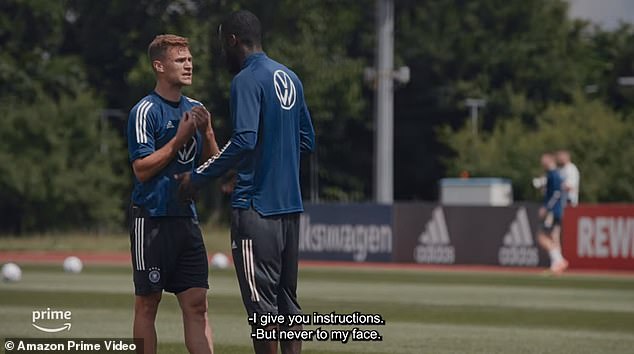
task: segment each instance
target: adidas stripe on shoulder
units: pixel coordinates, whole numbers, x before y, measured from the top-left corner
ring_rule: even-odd
[[[203,104],[199,101],[186,96],[184,97],[191,103],[197,104],[205,108],[204,104]]]
[[[140,144],[148,143],[148,134],[147,127],[148,113],[155,104],[147,99],[144,99],[136,106],[135,121],[136,142]]]

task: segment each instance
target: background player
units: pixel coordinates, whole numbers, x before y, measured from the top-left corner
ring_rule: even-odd
[[[563,257],[561,251],[561,247],[558,241],[563,211],[562,190],[562,180],[558,171],[554,155],[546,153],[541,156],[541,163],[546,175],[546,181],[543,206],[539,210],[539,215],[542,220],[542,224],[538,236],[538,242],[549,254],[551,261],[551,271],[558,274],[564,271],[567,267],[568,263]]]
[[[576,165],[571,160],[570,152],[566,150],[561,150],[556,153],[557,163],[559,167],[560,176],[563,178],[563,188],[565,196],[564,200],[567,205],[574,207],[578,206],[579,198],[580,174]]]
[[[148,52],[156,78],[155,90],[138,102],[130,112],[128,124],[128,139],[129,155],[135,177],[132,199],[132,209],[130,233],[135,285],[134,338],[144,338],[144,353],[156,353],[155,318],[163,290],[176,294],[182,311],[186,346],[190,353],[212,353],[212,339],[207,317],[208,268],[206,251],[198,224],[195,206],[191,200],[183,202],[178,199],[177,192],[178,184],[173,175],[187,171],[191,171],[200,160],[206,160],[218,151],[211,123],[211,116],[200,103],[181,94],[181,87],[191,85],[193,69],[192,59],[186,38],[170,35],[159,35],[149,44]]]
[[[299,215],[303,210],[299,179],[300,152],[311,152],[314,147],[314,131],[304,98],[302,84],[296,74],[283,65],[271,59],[262,51],[260,20],[248,10],[231,13],[220,28],[219,32],[230,73],[235,74],[231,87],[231,114],[233,122],[233,135],[219,155],[208,160],[191,175],[183,175],[182,193],[187,197],[208,180],[222,175],[234,166],[237,170],[237,179],[232,198],[232,225],[231,232],[233,257],[244,304],[250,317],[254,313],[295,314],[301,311],[296,295],[298,264]],[[277,341],[253,341],[255,353],[277,353]],[[282,341],[281,346],[282,353],[301,353],[301,341]]]

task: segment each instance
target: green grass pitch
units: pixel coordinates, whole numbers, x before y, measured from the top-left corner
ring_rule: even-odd
[[[301,268],[299,294],[305,312],[332,312],[349,313],[355,311],[381,314],[387,322],[385,326],[375,326],[385,339],[381,342],[305,342],[305,353],[525,353],[634,353],[634,277],[568,275],[557,279],[536,274],[511,273],[445,272],[414,270],[386,270],[346,268]],[[23,281],[16,283],[0,283],[0,337],[130,337],[133,300],[130,267],[89,266],[79,275],[64,274],[59,266],[23,266]],[[233,270],[211,270],[210,315],[217,353],[251,353],[249,333]],[[159,312],[157,323],[160,353],[184,353],[181,318],[174,296],[165,293]],[[72,310],[72,328],[70,332],[44,335],[31,326],[31,311],[45,308]]]

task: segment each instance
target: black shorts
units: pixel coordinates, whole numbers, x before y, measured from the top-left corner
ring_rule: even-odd
[[[555,229],[556,228],[560,227],[561,223],[561,221],[559,217],[555,217],[553,213],[547,213],[547,214],[543,219],[541,222],[540,227],[541,231],[546,234],[551,234]]]
[[[232,210],[231,243],[233,259],[244,304],[250,318],[253,313],[263,314],[267,313],[278,314],[301,314],[301,308],[297,301],[298,255],[299,229],[299,214],[295,213],[264,217],[252,209],[236,209]]]
[[[207,255],[201,232],[197,222],[194,218],[184,217],[148,217],[141,208],[133,206],[131,213],[130,237],[135,295],[145,295],[163,290],[176,294],[191,288],[209,288],[208,281],[208,266]]]

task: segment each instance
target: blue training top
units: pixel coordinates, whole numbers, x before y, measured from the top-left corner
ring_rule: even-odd
[[[231,113],[233,124],[233,135],[218,156],[213,157],[199,167],[192,175],[192,183],[199,186],[205,181],[222,175],[232,168],[237,168],[237,183],[232,196],[232,207],[246,209],[252,207],[263,216],[299,212],[303,211],[299,177],[300,152],[313,152],[315,135],[310,116],[304,97],[302,84],[296,74],[283,65],[267,57],[265,53],[260,52],[251,55],[246,59],[241,71],[234,77],[231,86]]]
[[[130,112],[128,120],[128,148],[130,162],[151,154],[162,147],[174,137],[183,114],[201,103],[182,95],[179,102],[172,102],[163,98],[154,91],[137,103]],[[179,200],[177,193],[179,183],[174,178],[175,174],[192,171],[199,162],[202,152],[202,137],[197,131],[191,140],[178,151],[176,157],[156,175],[142,184],[135,176],[132,197],[132,203],[142,207],[152,216],[176,216],[197,217],[195,206],[192,201],[183,202]]]
[[[545,208],[549,211],[553,212],[554,217],[561,219],[563,212],[563,200],[562,185],[563,181],[558,171],[556,170],[551,170],[547,172],[546,192],[545,192],[543,204]]]

